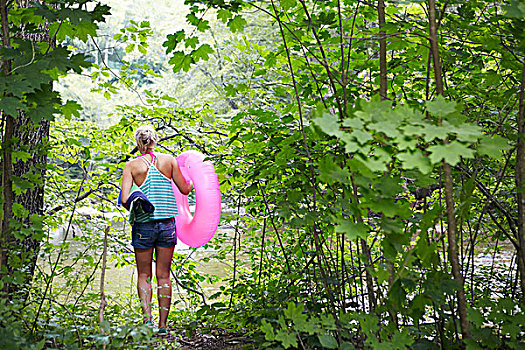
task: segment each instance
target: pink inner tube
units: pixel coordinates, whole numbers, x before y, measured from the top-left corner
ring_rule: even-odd
[[[195,193],[196,206],[194,215],[191,214],[188,201],[188,196],[181,194],[174,182],[172,180],[172,186],[177,203],[178,213],[176,220],[177,238],[188,246],[195,247],[199,247],[205,244],[212,238],[218,227],[221,213],[221,196],[219,182],[212,163],[209,161],[203,161],[205,157],[201,152],[191,150],[181,153],[176,159],[183,176],[188,180],[193,182]]]

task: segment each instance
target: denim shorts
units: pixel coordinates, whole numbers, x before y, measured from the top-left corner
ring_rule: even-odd
[[[132,246],[136,248],[145,249],[156,247],[162,247],[169,248],[175,246],[177,242],[175,219],[173,218],[168,218],[166,219],[161,219],[143,223],[135,222],[132,226]]]

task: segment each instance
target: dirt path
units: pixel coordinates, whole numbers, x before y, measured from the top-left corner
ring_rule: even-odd
[[[181,350],[190,350],[194,349],[211,350],[219,349],[224,350],[237,350],[244,346],[245,349],[256,349],[250,346],[251,342],[245,335],[234,333],[229,333],[225,334],[211,331],[211,334],[202,334],[196,331],[190,339],[184,333],[175,328],[170,328],[167,335],[157,335],[158,341],[157,345],[178,343]]]

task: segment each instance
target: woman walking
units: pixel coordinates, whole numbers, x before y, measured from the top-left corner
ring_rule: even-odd
[[[167,333],[166,324],[170,308],[172,291],[170,276],[171,263],[176,240],[175,216],[177,216],[177,208],[171,184],[172,179],[181,193],[186,195],[190,193],[192,187],[182,175],[174,157],[167,154],[158,154],[152,153],[159,139],[153,127],[146,125],[138,128],[135,133],[135,140],[141,155],[137,158],[128,162],[125,166],[122,178],[121,203],[130,205],[136,196],[129,197],[132,188],[141,192],[141,201],[146,197],[155,209],[150,213],[135,209],[140,205],[131,205],[130,217],[132,221],[132,244],[134,248],[138,274],[137,288],[142,308],[145,323],[152,326],[151,313],[152,289],[151,283],[153,254],[155,251],[156,263],[157,291],[159,307],[159,333]]]

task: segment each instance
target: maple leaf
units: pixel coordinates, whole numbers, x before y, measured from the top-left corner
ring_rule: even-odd
[[[322,131],[331,136],[335,136],[339,137],[342,135],[342,131],[340,129],[337,117],[327,112],[323,112],[321,117],[318,117],[314,119],[313,118],[313,122],[320,127]]]
[[[429,159],[419,150],[417,149],[413,152],[405,152],[398,154],[397,158],[402,162],[404,168],[409,169],[418,169],[421,173],[425,174],[429,173],[432,169]]]
[[[501,157],[501,152],[510,150],[513,147],[510,145],[508,140],[498,135],[494,135],[492,138],[487,135],[482,138],[481,139],[477,149],[478,153],[483,155],[487,155],[493,158],[497,159]]]
[[[433,100],[426,102],[427,111],[431,114],[435,116],[442,117],[446,116],[455,112],[457,103],[453,101],[447,101],[443,96],[439,95]]]
[[[342,218],[338,218],[336,221],[337,225],[335,228],[336,232],[343,233],[345,234],[346,238],[352,241],[358,238],[366,239],[368,235],[369,230],[368,226],[361,222],[355,224],[352,220]]]
[[[229,20],[227,25],[233,33],[237,32],[241,32],[247,24],[247,22],[241,15],[237,15]]]
[[[446,144],[437,145],[429,147],[428,150],[431,152],[429,158],[432,164],[436,164],[443,160],[445,160],[449,164],[453,166],[460,162],[461,157],[466,158],[473,158],[475,152],[466,145],[456,141],[453,142]]]

